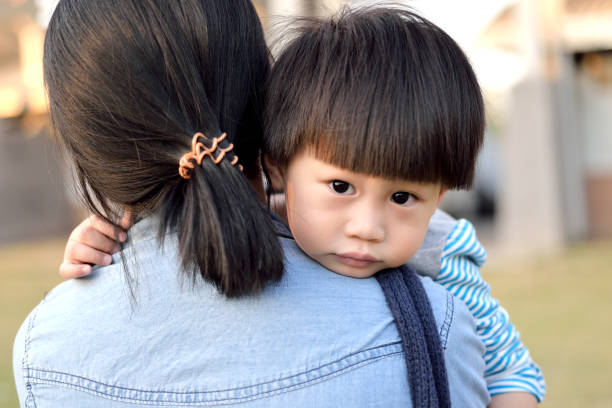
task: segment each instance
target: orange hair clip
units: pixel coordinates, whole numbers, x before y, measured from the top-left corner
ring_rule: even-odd
[[[199,167],[206,155],[216,164],[220,163],[224,158],[227,152],[230,152],[234,146],[231,142],[228,147],[224,148],[219,147],[219,143],[227,137],[226,132],[217,138],[212,138],[212,143],[210,147],[206,147],[202,142],[198,141],[199,138],[207,139],[203,133],[199,132],[194,135],[192,142],[192,151],[187,153],[182,156],[179,162],[179,174],[185,179],[190,179],[191,175],[191,171],[195,168],[193,161],[195,161]],[[230,164],[236,165],[238,161],[238,158],[235,154]],[[239,163],[237,164],[241,171],[244,169]],[[212,154],[218,150],[218,153],[216,157]]]

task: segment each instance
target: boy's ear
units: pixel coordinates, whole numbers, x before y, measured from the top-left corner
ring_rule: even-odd
[[[265,170],[269,178],[269,181],[273,190],[277,192],[284,192],[285,187],[284,184],[284,178],[282,169],[267,155],[264,155],[264,164]]]
[[[441,186],[440,189],[439,198],[438,196],[437,206],[439,207],[445,195],[448,190],[448,188],[444,186]]]

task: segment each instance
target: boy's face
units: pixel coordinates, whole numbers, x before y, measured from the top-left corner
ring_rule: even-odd
[[[417,252],[423,241],[431,218],[446,191],[440,184],[413,182],[380,178],[339,168],[317,159],[313,154],[307,151],[296,156],[289,164],[285,173],[286,208],[289,226],[297,243],[304,252],[330,270],[343,275],[362,278],[371,276],[382,269],[396,267],[405,263]]]

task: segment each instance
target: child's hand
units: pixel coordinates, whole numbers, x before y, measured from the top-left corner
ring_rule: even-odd
[[[526,392],[510,392],[508,393],[500,394],[493,396],[489,405],[488,404],[488,408],[536,408],[538,404],[537,399],[533,395]]]
[[[60,275],[65,278],[76,278],[85,276],[91,273],[92,269],[92,265],[110,265],[112,261],[111,255],[119,251],[119,248],[116,243],[117,237],[121,243],[127,239],[127,235],[125,231],[133,223],[130,214],[126,214],[120,223],[121,228],[116,228],[96,215],[92,215],[79,224],[72,232],[66,245],[63,261],[59,268]]]

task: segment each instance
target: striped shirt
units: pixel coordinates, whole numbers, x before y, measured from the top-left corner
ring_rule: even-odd
[[[477,332],[486,349],[484,358],[486,366],[485,376],[489,392],[492,396],[498,394],[521,391],[530,392],[541,402],[545,396],[546,388],[544,378],[540,369],[531,358],[529,351],[521,342],[519,333],[511,322],[506,311],[495,298],[490,296],[490,287],[483,279],[480,273],[480,268],[486,260],[486,250],[478,241],[473,226],[465,219],[458,221],[448,236],[442,253],[440,274],[434,280],[467,305],[477,322]]]

